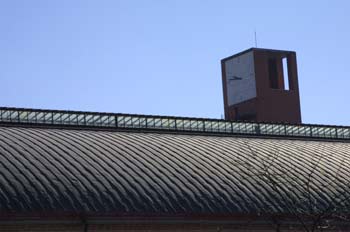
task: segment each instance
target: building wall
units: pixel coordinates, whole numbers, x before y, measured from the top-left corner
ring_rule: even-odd
[[[79,224],[29,224],[17,223],[19,224],[4,225],[0,225],[0,232],[18,232],[16,231],[30,232],[98,232],[126,231],[131,232],[135,231],[142,232],[158,231],[161,232],[180,232],[184,231],[189,232],[250,232],[257,231],[261,232],[280,231],[306,231],[301,228],[290,226],[284,226],[278,227],[275,225],[224,225],[226,226],[218,225],[208,225],[204,224],[200,225],[176,224],[165,224],[145,225],[141,224],[137,225],[117,224],[93,224],[89,225]],[[335,231],[339,232],[344,231],[349,231],[349,228],[333,228],[331,229],[323,229],[322,231],[328,232]]]
[[[264,51],[255,51],[255,63],[258,101],[257,113],[257,121],[266,122],[286,122],[294,124],[300,124],[301,122],[300,100],[299,95],[299,90],[297,70],[296,55],[295,53],[279,53]],[[279,61],[284,54],[288,57],[289,67],[288,67],[290,83],[290,90],[276,89],[271,88],[269,81],[269,72],[266,64],[268,59],[272,57],[277,59]],[[283,72],[280,62],[278,66],[279,72]],[[283,82],[283,74],[279,74],[280,82]]]

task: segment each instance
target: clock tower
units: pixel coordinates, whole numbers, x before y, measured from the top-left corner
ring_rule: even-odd
[[[279,122],[297,124],[301,124],[301,117],[296,58],[296,53],[292,51],[286,51],[256,48],[252,48],[221,60],[223,88],[224,96],[225,118],[227,120],[264,122]]]

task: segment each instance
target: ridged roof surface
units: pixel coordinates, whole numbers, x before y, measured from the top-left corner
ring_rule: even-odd
[[[317,203],[318,207],[328,207],[337,200],[342,204],[344,195],[349,194],[350,166],[350,143],[340,142],[310,141],[279,139],[249,138],[157,133],[149,133],[38,128],[0,127],[0,213],[57,212],[74,213],[140,215],[150,214],[165,215],[182,215],[256,213],[290,213],[290,206],[304,208],[310,200]]]

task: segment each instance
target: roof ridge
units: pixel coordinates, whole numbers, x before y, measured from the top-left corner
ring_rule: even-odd
[[[314,138],[321,139],[350,140],[350,127],[342,126],[303,124],[273,123],[259,122],[235,121],[228,121],[220,119],[177,117],[153,115],[124,114],[118,113],[106,113],[75,111],[51,110],[35,109],[0,107],[0,123],[9,124],[21,124],[47,126],[72,126],[84,128],[88,127],[120,129],[132,129],[180,132],[190,132],[210,134],[243,135],[285,137]]]

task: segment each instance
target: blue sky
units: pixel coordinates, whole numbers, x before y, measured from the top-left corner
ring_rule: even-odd
[[[223,115],[223,104],[220,59],[254,46],[254,30],[257,31],[258,47],[297,51],[303,123],[350,125],[350,71],[350,25],[350,1],[325,0],[311,1],[290,1],[178,0],[126,0],[122,1],[114,0],[52,0],[0,0],[0,79],[1,83],[0,106],[40,108],[184,116],[219,118]]]

